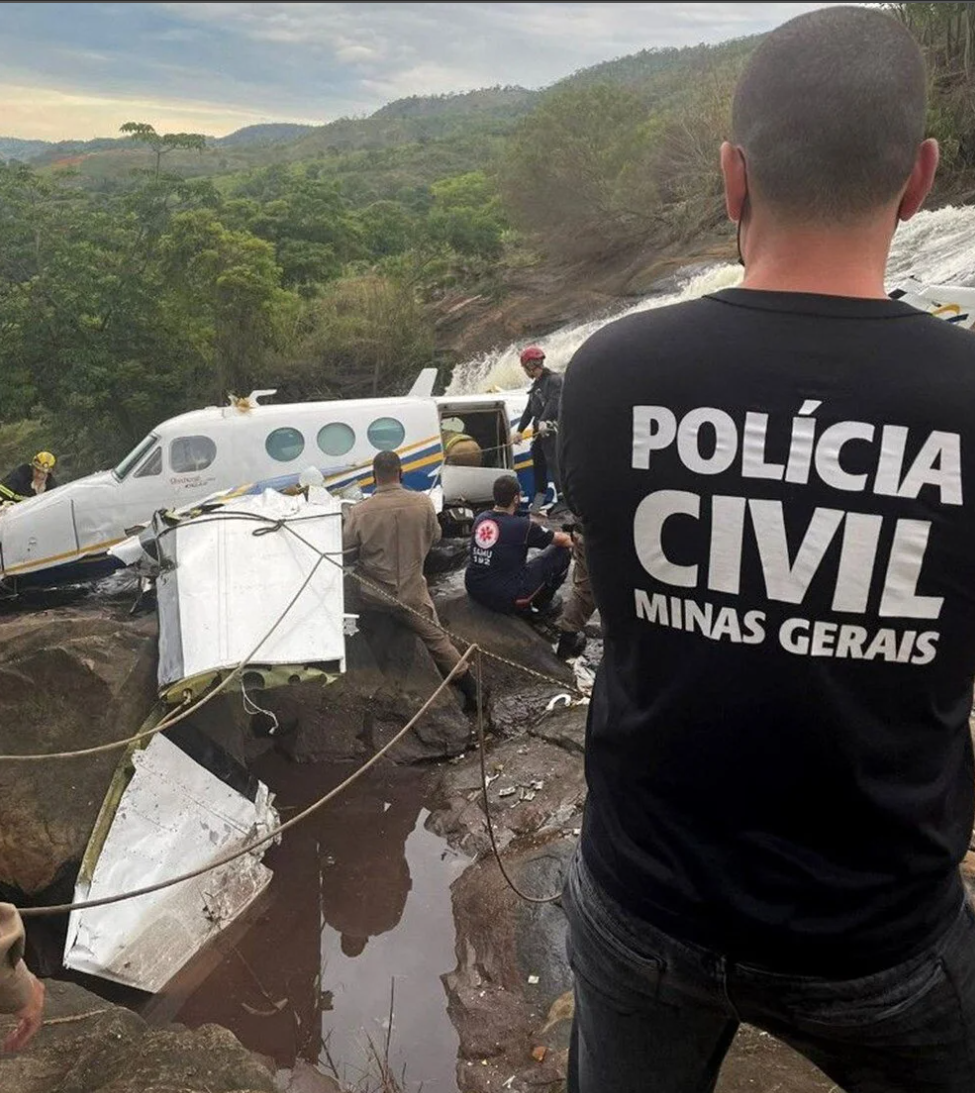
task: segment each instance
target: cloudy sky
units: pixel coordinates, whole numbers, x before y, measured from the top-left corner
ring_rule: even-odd
[[[222,135],[249,124],[267,121],[297,121],[318,124],[343,116],[367,114],[394,98],[506,84],[541,87],[586,66],[647,48],[718,41],[766,30],[801,12],[829,5],[806,3],[30,3],[0,3],[0,136],[52,139],[113,136],[126,120],[148,121],[162,131],[184,130]]]

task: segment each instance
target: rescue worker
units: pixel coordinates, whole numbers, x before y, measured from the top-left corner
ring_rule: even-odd
[[[562,385],[562,376],[554,373],[545,366],[545,353],[539,346],[528,346],[520,355],[521,366],[531,382],[527,404],[512,438],[515,444],[520,443],[530,422],[533,430],[531,449],[534,481],[534,496],[531,506],[532,512],[540,512],[543,508],[550,478],[555,487],[557,505],[561,503],[562,490],[557,451],[557,434]]]
[[[20,1051],[30,1043],[42,1023],[45,995],[44,985],[27,967],[24,961],[25,932],[22,920],[16,908],[8,903],[0,903],[0,1014],[11,1015],[17,1019],[17,1024],[7,1034],[0,1047],[3,1053]]]
[[[352,506],[346,517],[343,530],[343,547],[347,562],[356,562],[356,572],[366,580],[359,583],[358,594],[365,607],[390,614],[420,637],[440,670],[445,676],[457,666],[461,656],[441,627],[423,571],[424,561],[431,548],[441,538],[441,529],[432,503],[428,495],[402,487],[402,462],[395,451],[380,451],[373,460],[373,471],[376,487],[372,496]],[[477,707],[477,683],[468,666],[454,681],[464,696],[469,711]]]
[[[582,528],[577,524],[569,524],[562,527],[570,535],[572,543],[572,569],[570,594],[556,625],[561,632],[556,654],[560,659],[568,659],[579,656],[585,651],[586,643],[585,627],[596,609],[591,587]]]
[[[491,610],[507,613],[550,607],[557,591],[565,580],[571,557],[571,537],[564,532],[555,532],[516,512],[521,502],[520,483],[514,475],[502,475],[493,485],[494,508],[481,513],[474,521],[464,585],[472,599]],[[527,562],[528,549],[534,547],[543,548],[541,554]]]
[[[56,463],[56,458],[51,452],[42,451],[37,453],[31,462],[19,465],[0,482],[0,504],[18,502],[43,493],[56,487],[57,483],[52,472]]]

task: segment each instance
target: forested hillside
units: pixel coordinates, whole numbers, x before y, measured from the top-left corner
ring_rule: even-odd
[[[542,92],[501,86],[465,94],[401,99],[367,118],[343,119],[321,127],[256,127],[216,143],[198,134],[156,134],[149,119],[137,119],[105,147],[59,146],[26,163],[0,164],[0,375],[3,385],[0,461],[19,460],[35,441],[58,451],[69,474],[110,463],[163,417],[255,387],[278,386],[283,397],[372,395],[405,391],[421,366],[450,365],[434,317],[472,297],[502,305],[514,279],[527,270],[559,271],[584,282],[598,264],[626,265],[665,247],[674,252],[723,222],[715,149],[726,131],[730,89],[756,38],[716,46],[646,51],[582,71]],[[965,200],[975,187],[975,113],[970,109],[975,61],[973,3],[888,4],[912,27],[932,60],[932,126],[945,150],[941,197]]]

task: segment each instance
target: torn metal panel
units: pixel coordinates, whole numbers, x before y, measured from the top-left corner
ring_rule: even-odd
[[[305,668],[334,675],[345,670],[341,503],[322,489],[310,489],[308,501],[302,496],[288,496],[269,490],[257,496],[240,498],[211,512],[169,525],[157,518],[153,527],[160,569],[157,587],[160,630],[159,687],[164,691],[183,681],[219,674],[251,656],[255,671],[282,665],[294,666],[299,677]],[[311,573],[311,577],[295,604],[288,606]]]
[[[122,762],[96,826],[75,892],[75,902],[105,897],[148,886],[203,866],[271,831],[279,822],[267,786],[253,779],[249,785],[252,795],[238,791],[161,734],[151,738],[146,747],[131,751]],[[260,862],[267,845],[201,877],[120,903],[74,912],[70,914],[64,956],[65,966],[150,992],[156,992],[208,942],[234,921],[268,885],[273,874]]]

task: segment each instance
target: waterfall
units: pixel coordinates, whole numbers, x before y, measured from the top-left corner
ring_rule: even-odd
[[[949,207],[922,213],[900,226],[894,240],[887,271],[888,289],[911,275],[928,284],[975,285],[975,206]],[[545,350],[548,365],[557,371],[563,370],[578,347],[601,326],[622,316],[695,298],[738,284],[742,271],[738,264],[718,264],[688,277],[677,292],[647,297],[630,306],[575,325],[565,327],[534,342]],[[519,352],[533,340],[528,338],[504,348],[480,355],[456,366],[447,390],[448,395],[483,392],[491,388],[510,389],[524,387],[525,381],[519,362]]]

